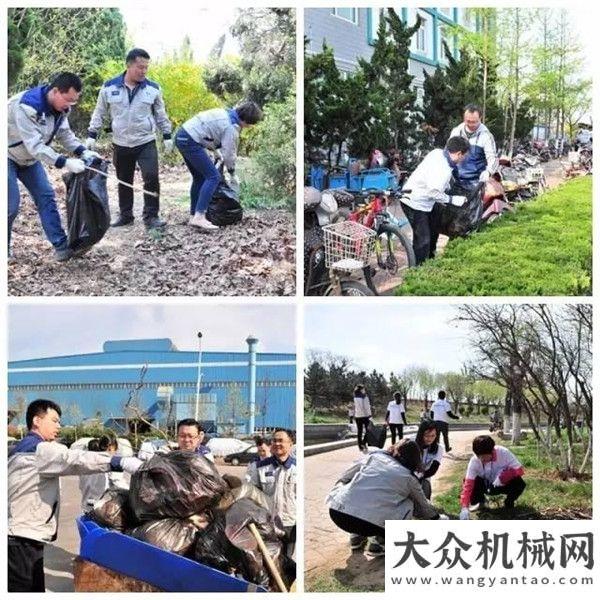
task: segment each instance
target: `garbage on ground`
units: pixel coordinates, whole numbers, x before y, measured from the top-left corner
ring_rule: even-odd
[[[90,248],[101,240],[110,226],[110,214],[106,181],[106,177],[100,173],[107,173],[109,163],[101,159],[94,159],[90,165],[101,174],[87,169],[83,172],[78,174],[69,174],[64,177],[67,189],[67,237],[69,249],[80,251]]]

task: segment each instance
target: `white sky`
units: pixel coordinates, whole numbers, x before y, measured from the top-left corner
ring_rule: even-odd
[[[305,307],[305,335],[304,346],[306,350],[313,349],[325,350],[352,359],[356,367],[368,370],[376,369],[387,376],[392,371],[398,371],[409,365],[424,365],[436,371],[448,371],[459,370],[466,359],[472,356],[466,341],[466,328],[450,322],[456,314],[456,306],[424,303],[419,305],[402,303],[381,305],[358,303],[339,305],[334,306],[312,305]]]
[[[289,305],[231,305],[202,303],[197,305],[149,304],[143,305],[121,304],[99,305],[64,304],[60,305],[9,305],[9,360],[14,360],[102,351],[103,342],[110,339],[170,338],[180,350],[198,350],[197,331],[203,332],[202,351],[247,351],[245,340],[250,333],[259,338],[258,352],[295,352],[295,309]]]
[[[179,49],[186,34],[190,37],[195,59],[201,61],[206,59],[210,51],[222,35],[227,32],[235,20],[236,11],[235,4],[231,5],[227,2],[221,2],[222,6],[218,8],[204,8],[194,5],[177,3],[177,10],[173,9],[170,2],[156,3],[148,2],[144,5],[122,3],[119,7],[127,27],[128,38],[135,46],[144,48],[152,58],[158,58],[162,55]],[[225,48],[225,54],[233,55],[238,53],[238,47],[229,35]]]

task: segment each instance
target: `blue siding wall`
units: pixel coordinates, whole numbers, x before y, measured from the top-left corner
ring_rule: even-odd
[[[172,346],[170,340],[134,340],[125,342],[106,342],[102,353],[45,358],[8,362],[8,408],[42,397],[56,401],[64,409],[63,424],[100,416],[102,420],[121,417],[130,392],[139,381],[142,367],[148,365],[143,385],[138,394],[140,408],[147,411],[159,422],[167,419],[165,400],[157,394],[159,386],[171,386],[173,400],[178,403],[196,394],[198,352],[169,350]],[[256,424],[257,428],[283,426],[295,429],[295,354],[257,353],[256,390],[257,415]],[[217,421],[224,418],[233,389],[244,401],[248,401],[249,357],[248,352],[202,352],[202,393],[215,395]],[[188,407],[177,405],[178,419]]]

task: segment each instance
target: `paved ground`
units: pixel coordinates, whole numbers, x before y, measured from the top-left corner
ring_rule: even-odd
[[[355,460],[361,457],[357,446],[338,450],[305,458],[305,518],[304,522],[305,558],[305,591],[321,591],[314,588],[314,582],[324,576],[332,576],[345,586],[372,591],[383,590],[384,573],[384,558],[369,559],[360,552],[352,552],[349,547],[347,534],[336,527],[330,519],[324,500],[340,474]],[[473,437],[487,432],[487,430],[454,432],[450,430],[450,441],[453,448],[451,453],[446,455],[438,473],[432,480],[433,497],[447,486],[444,477],[458,460],[465,462],[471,452],[470,448]]]
[[[56,543],[47,545],[45,557],[46,588],[48,592],[73,592],[72,560],[77,556],[79,547],[79,536],[75,522],[75,518],[81,514],[80,506],[81,500],[78,484],[78,477],[64,477],[61,481],[61,509],[59,523],[58,537]],[[222,474],[228,473],[239,477],[245,474],[246,466],[235,467],[228,465],[218,464],[217,467]]]

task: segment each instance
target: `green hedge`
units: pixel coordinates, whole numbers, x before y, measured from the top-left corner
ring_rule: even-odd
[[[591,295],[592,247],[592,177],[582,177],[567,182],[533,201],[518,205],[517,210],[466,239],[459,239],[449,242],[442,256],[408,272],[404,282],[396,291],[396,295],[449,296],[474,295],[478,296],[547,295]]]

